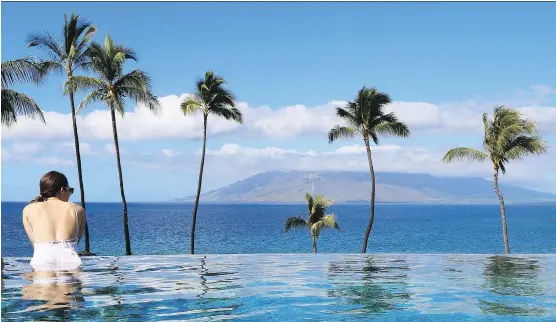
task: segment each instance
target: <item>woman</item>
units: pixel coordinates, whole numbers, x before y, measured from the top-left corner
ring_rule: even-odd
[[[78,268],[82,263],[77,253],[77,245],[82,235],[86,218],[86,214],[83,208],[68,201],[74,189],[69,187],[67,178],[61,173],[53,171],[44,174],[40,181],[40,195],[23,209],[23,224],[28,237],[34,248],[34,253],[30,265],[37,271],[47,271],[70,270]]]

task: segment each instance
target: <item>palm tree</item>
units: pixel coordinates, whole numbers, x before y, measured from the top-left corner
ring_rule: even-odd
[[[370,172],[371,182],[371,198],[370,219],[365,234],[363,243],[362,252],[366,252],[368,240],[374,220],[375,194],[375,177],[369,140],[371,137],[375,144],[379,144],[378,135],[391,135],[401,137],[409,137],[410,131],[406,124],[398,120],[394,113],[384,113],[384,106],[392,102],[388,94],[380,92],[375,88],[369,88],[363,87],[358,93],[353,102],[348,102],[344,108],[337,107],[337,115],[347,122],[347,126],[336,126],[328,132],[328,136],[329,144],[341,138],[352,138],[357,134],[362,135],[366,148]]]
[[[222,86],[226,83],[224,79],[216,75],[211,71],[206,71],[204,79],[199,79],[196,83],[196,88],[195,92],[184,100],[181,105],[184,115],[190,115],[202,111],[204,123],[204,128],[203,143],[198,183],[196,198],[192,218],[192,224],[190,240],[190,253],[194,255],[195,235],[196,219],[201,189],[206,147],[207,131],[207,123],[209,114],[238,122],[242,125],[243,121],[242,113],[235,106],[235,97],[232,92]]]
[[[43,62],[36,62],[32,57],[25,57],[25,58],[2,62],[1,65],[1,123],[9,127],[17,122],[17,115],[24,115],[33,118],[38,118],[45,124],[45,120],[42,111],[34,100],[25,94],[8,88],[18,82],[32,82],[39,85],[45,75],[44,69],[49,67]]]
[[[30,35],[28,47],[36,47],[44,51],[48,55],[49,71],[59,73],[65,71],[68,80],[74,73],[79,70],[85,71],[89,69],[91,63],[88,53],[88,49],[90,41],[96,32],[96,28],[88,22],[80,21],[79,15],[72,13],[69,19],[64,14],[64,22],[63,35],[59,43],[53,37],[53,36],[47,33],[42,35]],[[86,208],[79,141],[76,118],[76,112],[74,100],[74,92],[70,90],[69,95],[72,118],[74,140],[81,200],[81,207]],[[85,222],[85,248],[82,255],[95,255],[90,250],[89,230],[87,222]]]
[[[339,226],[334,215],[325,213],[327,209],[332,203],[326,199],[322,195],[318,195],[314,198],[307,192],[305,196],[307,202],[308,210],[308,216],[306,220],[301,217],[301,215],[289,217],[286,221],[285,226],[285,233],[292,229],[308,228],[310,231],[313,243],[313,253],[317,254],[317,240],[320,235],[320,230],[326,228],[334,228],[339,230]]]
[[[158,109],[159,103],[151,91],[150,77],[143,71],[136,69],[126,74],[123,72],[124,63],[129,59],[137,61],[136,55],[133,50],[114,43],[111,37],[107,35],[103,46],[97,43],[92,43],[89,48],[92,65],[92,70],[97,74],[98,78],[87,76],[72,76],[65,86],[65,91],[70,92],[81,90],[91,90],[79,105],[79,110],[93,102],[104,102],[108,107],[111,114],[112,126],[119,178],[121,196],[123,205],[123,211],[124,231],[126,247],[126,255],[131,255],[131,249],[128,222],[128,213],[124,190],[115,113],[117,112],[123,117],[125,112],[124,103],[126,96],[138,103],[142,103],[155,113]]]
[[[503,237],[505,246],[505,252],[509,255],[510,249],[508,238],[504,200],[498,186],[498,182],[499,170],[505,175],[506,169],[506,164],[512,161],[522,159],[530,155],[539,155],[545,153],[547,149],[546,143],[538,136],[535,122],[527,120],[517,111],[503,106],[495,106],[493,119],[489,119],[487,113],[483,113],[484,135],[483,146],[484,152],[471,148],[459,147],[449,150],[443,158],[444,163],[449,163],[456,160],[481,161],[490,159],[494,172],[494,189],[499,199],[501,212]]]

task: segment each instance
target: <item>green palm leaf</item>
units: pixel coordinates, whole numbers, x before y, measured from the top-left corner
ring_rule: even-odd
[[[9,127],[17,122],[18,116],[23,115],[36,119],[40,119],[45,124],[44,115],[35,101],[27,95],[22,93],[16,92],[8,87],[18,82],[31,82],[38,84],[43,80],[47,72],[52,66],[46,62],[36,61],[31,57],[25,57],[25,58],[3,62],[1,65],[1,112],[2,124]]]
[[[311,225],[311,234],[317,238],[317,240],[320,236],[320,233],[321,229],[328,228],[333,228],[339,230],[339,226],[334,215],[326,215],[320,220]]]
[[[285,227],[284,225],[285,232],[287,232],[292,229],[308,228],[308,225],[306,221],[299,216],[295,217],[290,217],[286,220]]]
[[[328,137],[329,143],[333,142],[339,139],[353,138],[355,135],[357,131],[355,128],[347,127],[338,125],[329,131]]]
[[[17,122],[17,117],[20,115],[24,115],[34,119],[40,119],[44,124],[45,122],[44,115],[35,101],[25,94],[17,92],[13,90],[5,88],[1,88],[1,111],[2,125],[10,126]]]
[[[446,163],[449,163],[456,160],[461,160],[478,161],[480,162],[486,160],[488,157],[488,155],[482,152],[475,149],[462,147],[457,147],[459,148],[454,148],[448,151],[442,160]]]

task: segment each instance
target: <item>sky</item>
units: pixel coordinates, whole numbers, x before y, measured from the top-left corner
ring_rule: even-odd
[[[60,39],[64,14],[75,12],[98,28],[94,40],[101,42],[108,33],[116,42],[132,48],[138,53],[139,61],[126,63],[126,70],[139,68],[151,75],[153,93],[160,99],[161,111],[156,115],[130,101],[126,104],[127,114],[117,121],[127,201],[164,201],[195,194],[202,142],[202,116],[183,116],[178,106],[194,89],[195,80],[211,69],[222,76],[237,97],[237,105],[245,116],[243,125],[209,116],[207,152],[203,188],[205,192],[267,170],[296,170],[317,171],[334,170],[369,171],[362,138],[328,143],[326,134],[331,127],[343,122],[335,116],[335,108],[353,99],[362,86],[376,87],[392,97],[393,103],[386,107],[410,126],[411,138],[381,138],[379,147],[373,147],[376,171],[427,173],[440,176],[471,176],[492,178],[492,167],[488,164],[442,164],[442,156],[450,148],[460,146],[481,148],[482,114],[501,104],[518,109],[526,116],[538,122],[540,132],[551,147],[546,155],[509,164],[502,182],[556,194],[556,151],[552,148],[556,143],[556,43],[552,38],[556,25],[556,3],[433,3],[291,3],[140,3],[2,2],[1,7],[1,61],[28,56],[46,57],[39,49],[25,47],[29,34],[49,32]],[[45,113],[47,125],[23,117],[11,128],[2,127],[1,197],[3,201],[27,201],[37,195],[40,176],[53,169],[66,174],[72,186],[78,188],[69,99],[62,92],[63,76],[51,75],[43,85],[19,84],[13,88],[32,96]],[[80,112],[78,116],[86,201],[120,201],[120,194],[109,112],[102,104],[92,104]],[[79,103],[86,93],[78,93],[75,100]]]

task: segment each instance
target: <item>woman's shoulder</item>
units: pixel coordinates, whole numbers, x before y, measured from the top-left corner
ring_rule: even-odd
[[[26,214],[35,207],[34,204],[36,204],[32,202],[32,203],[27,204],[23,209],[23,211],[22,211],[24,215]]]
[[[30,203],[26,205],[23,209],[23,212],[26,213],[30,211],[36,210],[36,209],[40,207],[41,202],[30,202]]]
[[[73,203],[71,204],[74,206],[76,211],[81,214],[86,212],[85,211],[85,210],[81,205]]]

